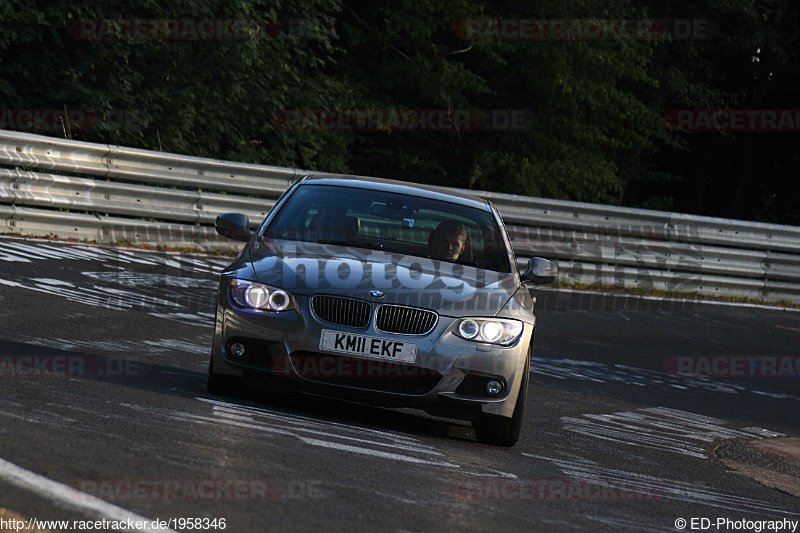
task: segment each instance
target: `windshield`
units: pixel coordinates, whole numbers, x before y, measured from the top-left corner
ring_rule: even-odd
[[[478,268],[506,273],[511,271],[508,253],[501,231],[492,213],[444,201],[375,190],[327,185],[302,185],[291,195],[267,228],[264,238],[351,246],[411,255],[473,266]]]

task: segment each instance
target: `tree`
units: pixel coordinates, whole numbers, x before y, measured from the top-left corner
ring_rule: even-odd
[[[101,6],[89,0],[55,2],[43,6],[15,0],[2,6],[4,24],[0,31],[0,96],[9,109],[62,109],[86,111],[84,123],[73,123],[72,135],[80,139],[219,158],[308,168],[318,166],[332,171],[346,171],[346,138],[319,132],[292,136],[275,124],[276,113],[288,108],[324,107],[339,104],[349,93],[345,84],[326,74],[335,53],[335,35],[328,20],[339,9],[335,1],[308,0],[277,11],[264,1],[242,1],[232,4],[211,0],[199,0],[186,6],[139,2],[106,2]],[[249,38],[238,38],[232,23],[240,23],[239,31],[251,33]],[[176,23],[171,31],[162,26],[168,19]],[[294,22],[303,21],[302,33],[295,32]]]
[[[623,188],[622,167],[658,139],[667,140],[661,114],[637,100],[632,88],[655,85],[646,72],[653,42],[628,40],[509,39],[491,34],[490,24],[501,19],[563,19],[607,16],[612,10],[619,17],[636,15],[636,10],[625,1],[611,1],[590,7],[550,2],[508,4],[489,10],[479,2],[454,2],[399,8],[367,3],[347,3],[339,25],[345,54],[337,66],[347,76],[357,80],[366,106],[458,110],[486,110],[489,119],[515,112],[525,117],[522,126],[502,129],[482,128],[478,131],[445,131],[362,133],[351,166],[358,171],[409,180],[597,202],[619,202]],[[482,28],[476,32],[466,30],[468,24]]]
[[[658,83],[658,90],[642,97],[664,110],[665,116],[673,110],[747,110],[798,109],[798,58],[800,11],[796,3],[782,0],[733,0],[725,2],[651,3],[653,15],[669,20],[699,22],[703,31],[659,43],[649,69]],[[632,182],[624,198],[626,204],[669,208],[684,212],[794,224],[800,224],[800,166],[795,148],[797,124],[793,131],[674,131],[676,143],[646,157],[643,161],[648,170]]]

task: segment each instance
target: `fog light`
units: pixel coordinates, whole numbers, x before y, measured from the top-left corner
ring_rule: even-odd
[[[245,348],[243,344],[238,342],[234,342],[229,346],[229,350],[232,355],[237,357],[241,357],[245,352]]]
[[[489,380],[486,385],[486,392],[492,396],[496,396],[500,394],[503,390],[503,385],[500,381],[494,380]]]

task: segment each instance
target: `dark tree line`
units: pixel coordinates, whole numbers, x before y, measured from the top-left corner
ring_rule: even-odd
[[[797,124],[736,128],[705,127],[702,114],[715,110],[745,110],[763,120],[763,110],[796,110],[788,116],[798,121],[800,5],[789,0],[668,1],[608,0],[598,2],[514,1],[495,5],[469,0],[379,2],[306,0],[283,4],[260,1],[197,0],[171,3],[74,0],[43,2],[8,0],[0,5],[0,127],[230,160],[389,177],[411,181],[800,225],[800,177]],[[641,35],[609,34],[584,38],[593,21],[628,23],[647,32]],[[547,21],[532,35],[519,29],[527,21]],[[55,114],[69,110],[69,129]]]

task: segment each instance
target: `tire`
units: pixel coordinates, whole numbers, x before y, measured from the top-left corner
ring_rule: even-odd
[[[235,396],[241,392],[243,384],[241,377],[218,374],[213,371],[213,355],[208,365],[209,367],[206,388],[210,393],[225,396]]]
[[[525,368],[513,414],[511,418],[490,414],[482,414],[475,425],[475,432],[478,442],[486,444],[508,447],[514,446],[518,442],[521,432],[523,421],[530,375],[531,348],[529,347]]]

